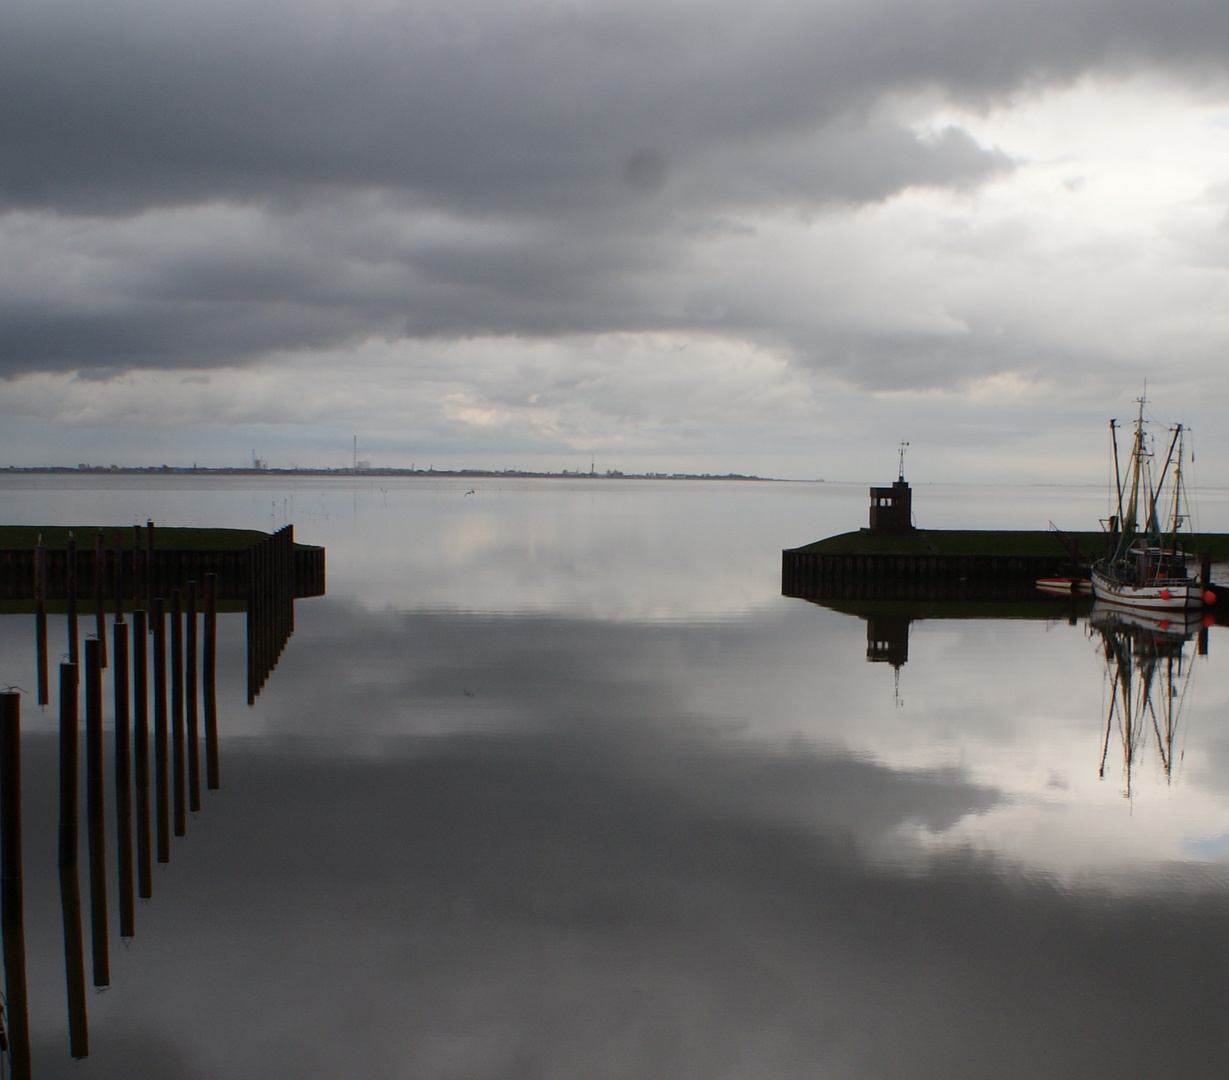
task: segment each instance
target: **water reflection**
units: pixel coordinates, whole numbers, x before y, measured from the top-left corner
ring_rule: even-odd
[[[1124,797],[1130,802],[1134,794],[1133,781],[1151,738],[1165,785],[1172,785],[1184,753],[1178,742],[1182,714],[1187,704],[1193,669],[1189,652],[1207,657],[1212,619],[1200,611],[1157,614],[1072,596],[1060,606],[1048,598],[1010,604],[993,601],[954,603],[879,602],[811,603],[860,618],[866,625],[866,661],[891,665],[895,673],[895,700],[900,705],[901,668],[909,662],[909,639],[914,624],[926,620],[986,620],[1006,617],[1085,626],[1087,635],[1099,642],[1105,664],[1106,706],[1103,716],[1098,777],[1104,779],[1112,745],[1121,748]]]
[[[1104,777],[1112,740],[1116,731],[1123,761],[1124,797],[1131,800],[1133,772],[1151,732],[1166,784],[1174,781],[1175,742],[1190,683],[1192,668],[1186,655],[1186,646],[1205,628],[1199,612],[1181,612],[1173,615],[1151,616],[1146,613],[1097,603],[1089,617],[1089,628],[1102,642],[1107,671],[1109,707],[1106,715],[1099,776]],[[1207,651],[1205,634],[1203,652]]]
[[[186,836],[188,812],[200,811],[200,708],[204,709],[208,787],[219,787],[217,704],[217,575],[209,574],[204,581],[204,610],[198,611],[196,581],[169,588],[169,607],[148,578],[134,573],[132,599],[139,606],[148,585],[150,611],[132,610],[133,647],[130,652],[122,584],[116,584],[110,665],[100,637],[87,637],[79,654],[75,648],[75,554],[70,542],[65,581],[68,650],[60,667],[58,755],[59,767],[58,871],[69,1055],[76,1060],[90,1056],[79,856],[78,744],[81,733],[79,706],[83,690],[89,934],[94,989],[110,988],[108,834],[116,836],[116,887],[120,940],[132,939],[136,932],[135,889],[144,901],[153,897],[151,822],[156,821],[157,861],[170,863],[172,809],[175,837]],[[19,693],[4,692],[0,729],[0,818],[6,1009],[0,1011],[0,1049],[16,1080],[32,1075],[26,997]],[[258,551],[248,578],[247,612],[249,704],[264,685],[292,633],[296,579],[288,558],[292,538],[288,532],[270,538],[269,552]],[[108,668],[112,686],[115,815],[107,820],[104,721],[104,670]],[[45,585],[38,568],[35,564],[36,650],[40,679],[47,665]],[[150,817],[149,702],[152,666],[155,813]],[[102,574],[95,574],[100,610],[103,601]]]
[[[89,1061],[74,1065],[66,1048],[61,911],[53,855],[55,744],[36,729],[26,744],[30,799],[27,882],[34,1054],[39,1077],[463,1077],[474,1080],[583,1075],[657,1078],[763,1076],[1080,1078],[1219,1075],[1229,1043],[1220,1015],[1229,1002],[1229,876],[1214,843],[1229,827],[1229,676],[1188,655],[1201,674],[1180,721],[1192,734],[1179,782],[1154,790],[1140,768],[1132,812],[1095,772],[1103,728],[1103,643],[1059,604],[1022,619],[1005,609],[972,620],[944,607],[885,624],[779,597],[779,523],[771,493],[702,493],[703,515],[680,487],[650,502],[541,484],[520,501],[428,492],[429,511],[403,491],[357,504],[367,523],[330,522],[348,557],[331,559],[345,588],[296,610],[293,644],[248,710],[242,617],[221,618],[218,688],[227,787],[154,879],[159,902],[137,909],[139,939],[112,952],[112,989],[90,1000]],[[446,542],[480,521],[492,540],[469,551]],[[19,646],[0,620],[3,653],[28,655],[29,618],[21,618]],[[894,704],[888,677],[896,658],[908,695]],[[797,539],[827,532],[794,510]],[[1141,986],[1158,990],[1140,1023]],[[876,640],[885,661],[865,662]]]

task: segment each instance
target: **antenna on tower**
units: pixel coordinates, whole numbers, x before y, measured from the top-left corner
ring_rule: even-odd
[[[353,442],[353,462],[352,471],[357,472],[357,435],[355,435]]]
[[[898,478],[900,482],[903,482],[905,477],[904,472],[904,461],[906,451],[910,444],[906,441],[902,440],[899,446],[899,469]]]

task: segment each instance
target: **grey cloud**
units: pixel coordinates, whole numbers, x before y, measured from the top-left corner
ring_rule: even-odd
[[[804,137],[844,116],[864,115],[883,94],[929,86],[975,102],[1011,92],[1046,78],[1070,78],[1118,58],[1178,66],[1223,63],[1228,18],[1218,9],[1194,2],[1169,7],[1162,18],[1147,5],[1046,4],[968,3],[770,6],[751,16],[736,5],[586,10],[470,4],[451,14],[420,6],[354,12],[343,20],[295,4],[267,4],[254,9],[217,7],[172,15],[163,8],[121,3],[67,15],[58,5],[9,13],[4,27],[0,90],[13,103],[0,130],[5,190],[13,203],[111,210],[213,198],[277,198],[307,186],[391,187],[474,212],[515,209],[557,214],[617,199],[621,181],[650,172],[657,187],[667,161],[684,163],[706,148],[777,136]]]
[[[557,334],[701,327],[786,344],[838,372],[850,366],[808,331],[805,318],[744,296],[706,296],[704,280],[683,282],[696,229],[754,210],[866,203],[918,185],[966,188],[1012,167],[1009,158],[955,128],[926,138],[891,116],[894,97],[923,90],[976,106],[1092,70],[1157,65],[1192,78],[1222,71],[1229,15],[1193,0],[1156,12],[1148,5],[980,2],[775,5],[748,14],[742,5],[585,7],[381,5],[338,13],[310,4],[215,5],[180,11],[138,3],[10,6],[0,21],[0,196],[10,213],[28,211],[34,231],[61,216],[134,223],[109,284],[9,301],[0,310],[0,376],[31,370],[241,364],[273,352],[333,348],[371,337]],[[208,223],[184,224],[189,239],[172,252],[138,225],[150,209],[247,205],[275,224],[255,261],[234,242],[212,243]],[[912,368],[926,385],[985,358],[984,343],[951,342],[952,359]],[[384,227],[400,215],[458,222],[466,237]]]

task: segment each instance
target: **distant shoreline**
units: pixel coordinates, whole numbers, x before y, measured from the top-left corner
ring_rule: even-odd
[[[502,470],[468,469],[451,470],[380,468],[302,468],[286,469],[270,468],[176,467],[164,466],[104,466],[11,466],[0,469],[0,473],[18,474],[92,476],[103,475],[173,475],[307,477],[427,477],[476,479],[525,478],[619,480],[679,480],[746,481],[769,483],[824,483],[824,479],[798,480],[731,473],[726,474],[662,473],[626,473],[616,470],[601,472],[547,472],[510,469]]]

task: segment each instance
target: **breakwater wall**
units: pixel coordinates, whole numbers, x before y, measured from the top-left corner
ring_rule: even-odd
[[[109,544],[100,551],[89,545],[75,551],[42,549],[46,600],[60,600],[68,598],[70,582],[74,582],[76,597],[90,597],[99,592],[108,597],[120,595],[128,601],[143,596],[168,596],[172,588],[184,589],[189,581],[202,582],[209,573],[215,575],[219,600],[248,600],[255,569],[259,568],[258,579],[266,580],[267,541],[261,541],[248,548],[235,550],[178,550],[116,549]],[[296,599],[325,594],[325,549],[293,544],[286,550],[284,540],[279,549],[279,571]],[[0,600],[35,600],[38,551],[28,550],[0,550]],[[104,539],[109,541],[112,530],[104,530]]]
[[[1070,573],[1070,559],[1063,555],[971,555],[849,554],[788,549],[782,552],[782,595],[805,599],[864,600],[1019,600],[1034,598],[1036,578]]]

